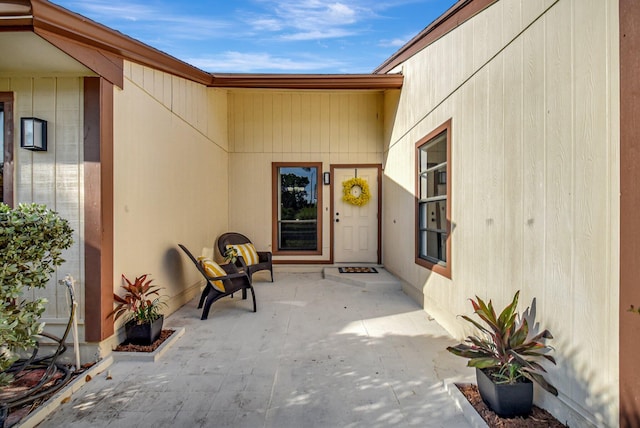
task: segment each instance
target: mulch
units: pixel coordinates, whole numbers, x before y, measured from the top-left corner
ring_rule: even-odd
[[[560,422],[547,411],[534,405],[531,414],[526,417],[502,418],[489,409],[480,396],[476,385],[470,384],[455,384],[458,388],[487,424],[491,428],[566,428],[568,427]]]
[[[44,369],[35,369],[27,371],[8,386],[0,388],[0,400],[13,396],[22,392],[38,383],[43,373]],[[8,416],[4,424],[4,428],[8,428],[17,424],[25,417],[47,401],[57,390],[49,394],[45,395],[28,404],[15,408],[10,409]],[[176,331],[174,330],[162,330],[159,338],[152,344],[147,346],[128,344],[121,344],[114,350],[118,351],[139,352],[153,352],[168,338]],[[84,365],[79,371],[73,372],[67,383],[71,382],[89,368],[96,363],[90,363]],[[53,384],[58,381],[61,375],[57,373],[48,384]]]
[[[82,366],[80,370],[72,371],[70,377],[64,385],[57,385],[61,380],[63,376],[61,372],[57,371],[48,382],[43,385],[42,391],[52,388],[52,391],[41,396],[28,403],[15,407],[10,408],[6,419],[4,422],[4,428],[8,428],[14,426],[36,409],[45,403],[50,398],[67,384],[71,382],[96,363],[89,363]],[[0,388],[0,400],[7,400],[23,393],[37,385],[45,372],[43,368],[24,369],[9,385]],[[71,366],[67,366],[71,370]]]
[[[128,352],[146,352],[148,353],[153,352],[167,339],[176,331],[168,328],[167,330],[162,330],[158,339],[150,345],[139,345],[127,343],[126,341],[117,346],[113,351]]]

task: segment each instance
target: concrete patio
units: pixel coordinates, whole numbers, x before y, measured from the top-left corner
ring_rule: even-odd
[[[383,269],[379,274],[338,274],[336,269],[325,269],[326,274],[276,271],[274,283],[266,282],[260,274],[254,278],[259,312],[251,313],[249,300],[223,299],[213,305],[208,320],[202,321],[194,300],[166,319],[165,328],[185,327],[185,334],[156,362],[117,361],[106,372],[97,376],[44,421],[40,427],[321,427],[386,427],[391,426],[448,427],[466,427],[470,426],[443,387],[443,379],[454,377],[473,378],[463,359],[452,356],[444,348],[456,342],[414,302],[403,293],[398,282]]]

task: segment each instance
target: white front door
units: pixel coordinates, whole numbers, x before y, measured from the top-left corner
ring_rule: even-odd
[[[379,226],[378,205],[379,194],[378,185],[378,168],[367,167],[363,168],[342,168],[336,167],[333,174],[333,211],[332,216],[334,236],[333,235],[334,263],[350,263],[354,262],[369,263],[378,263],[378,230]],[[343,201],[343,182],[355,177],[363,178],[368,184],[370,192],[370,199],[365,205],[359,206]]]

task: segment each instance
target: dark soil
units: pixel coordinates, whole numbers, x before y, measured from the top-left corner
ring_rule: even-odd
[[[63,384],[61,384],[63,375],[58,370],[42,388],[43,395],[27,403],[10,408],[6,419],[4,422],[4,428],[12,427],[44,403],[68,383],[72,381],[96,363],[89,363],[82,366],[80,370],[71,373],[70,378]],[[39,383],[45,371],[44,368],[25,369],[7,386],[0,388],[0,400],[9,400],[21,395]],[[51,389],[51,392],[46,392],[47,389]]]
[[[38,383],[44,370],[42,369],[34,369],[26,372],[9,385],[5,387],[0,388],[0,400],[9,398],[23,392]],[[53,392],[45,395],[28,404],[11,408],[4,424],[4,428],[8,428],[18,423],[25,417],[47,401],[58,389]],[[118,351],[139,352],[153,352],[168,338],[176,331],[174,330],[162,330],[159,338],[151,345],[145,346],[129,344],[121,344],[114,350]],[[84,365],[79,371],[73,372],[68,382],[69,383],[96,363],[90,363]],[[48,384],[55,384],[62,375],[56,374]],[[87,376],[87,381],[91,379]],[[0,428],[3,428],[1,423]]]
[[[130,344],[126,342],[126,341],[116,347],[113,351],[128,352],[146,352],[148,353],[153,352],[168,338],[176,331],[174,330],[162,330],[160,336],[155,342],[150,345],[142,345]]]
[[[470,384],[457,385],[458,388],[487,424],[491,428],[567,428],[567,426],[561,423],[548,412],[534,405],[531,414],[526,417],[502,418],[489,409],[480,396],[476,385]]]

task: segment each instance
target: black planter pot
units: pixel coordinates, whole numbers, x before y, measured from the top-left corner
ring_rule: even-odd
[[[492,380],[484,371],[476,368],[476,374],[478,389],[483,400],[498,416],[503,417],[526,416],[531,412],[533,400],[533,383],[527,379],[527,381],[513,384],[496,384]]]
[[[143,324],[137,324],[135,320],[130,321],[125,324],[125,329],[127,340],[130,344],[145,345],[150,345],[157,340],[161,333],[163,322],[163,314],[160,317],[151,323]]]

